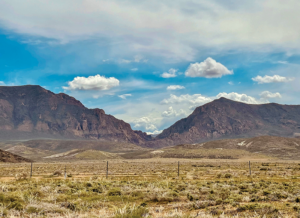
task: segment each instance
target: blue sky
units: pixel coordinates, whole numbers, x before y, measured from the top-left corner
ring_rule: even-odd
[[[151,1],[115,0],[108,1],[96,0],[56,0],[46,3],[36,0],[0,0],[0,85],[18,85],[35,84],[40,85],[56,93],[63,92],[76,98],[89,108],[101,108],[120,119],[130,123],[133,129],[137,129],[152,133],[157,133],[180,119],[189,115],[195,107],[202,105],[220,97],[225,97],[238,101],[255,104],[274,102],[285,104],[299,104],[300,36],[299,14],[300,2],[296,0],[287,0],[284,5],[281,0],[245,1],[230,0],[226,1],[182,0]]]

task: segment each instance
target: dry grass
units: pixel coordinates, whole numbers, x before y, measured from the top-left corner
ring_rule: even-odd
[[[177,178],[177,159],[147,159],[143,160],[118,160],[110,161],[108,179],[105,178],[106,162],[35,163],[33,170],[33,179],[16,177],[16,174],[20,175],[24,174],[29,175],[30,171],[30,164],[0,164],[0,212],[8,217],[208,217],[298,217],[300,209],[300,166],[297,162],[285,161],[279,162],[264,160],[251,163],[253,175],[249,176],[247,161],[237,160],[180,160],[180,176]],[[67,168],[67,172],[70,177],[65,180],[63,176],[65,164]],[[56,171],[63,172],[53,177]]]

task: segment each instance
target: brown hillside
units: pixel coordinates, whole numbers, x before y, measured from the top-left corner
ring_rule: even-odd
[[[6,151],[0,150],[0,162],[18,163],[25,162],[31,162],[31,160],[27,159],[17,155],[11,153]]]

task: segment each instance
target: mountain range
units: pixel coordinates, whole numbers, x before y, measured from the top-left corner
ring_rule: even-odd
[[[200,143],[217,139],[254,137],[263,135],[292,137],[300,135],[300,105],[282,105],[273,103],[258,105],[252,105],[234,101],[225,98],[221,98],[204,105],[196,108],[192,114],[185,118],[178,121],[154,138],[141,131],[136,131],[132,130],[129,124],[112,116],[107,114],[101,109],[88,109],[81,102],[70,96],[64,93],[56,94],[39,86],[33,85],[25,86],[0,86],[0,140],[4,141],[9,140],[47,138],[56,139],[77,139],[120,142],[130,143],[147,147],[155,148],[188,143]]]

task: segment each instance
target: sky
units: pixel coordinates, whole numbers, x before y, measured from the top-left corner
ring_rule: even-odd
[[[271,103],[290,104],[300,104],[300,0],[210,0],[154,0],[150,1],[140,0],[53,0],[49,1],[35,0],[0,0],[0,85],[14,86],[21,85],[39,85],[55,93],[66,93],[81,101],[87,108],[103,108],[106,113],[128,122],[133,129],[145,131],[150,134],[157,134],[177,121],[191,114],[195,108],[222,97],[251,104]]]

